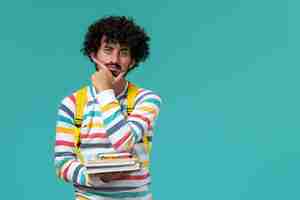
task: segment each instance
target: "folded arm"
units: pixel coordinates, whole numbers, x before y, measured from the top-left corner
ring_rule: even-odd
[[[114,149],[119,152],[131,152],[134,144],[141,141],[145,133],[152,129],[153,129],[153,125],[159,113],[161,102],[161,98],[150,90],[146,90],[140,89],[138,94],[135,99],[135,105],[133,110],[128,117],[124,116],[121,110],[121,106],[116,98],[113,90],[109,89],[110,90],[105,90],[97,94],[97,98],[100,105],[100,110],[102,114],[103,120],[103,124],[106,130],[108,137],[111,142]]]

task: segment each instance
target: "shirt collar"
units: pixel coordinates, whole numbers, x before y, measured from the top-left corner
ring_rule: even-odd
[[[95,101],[96,97],[96,90],[94,86],[92,85],[94,84],[90,84],[88,87],[88,101]],[[118,100],[122,98],[123,96],[127,94],[128,87],[128,83],[129,84],[127,80],[126,79],[124,90],[123,88],[122,92],[118,95],[116,97]]]

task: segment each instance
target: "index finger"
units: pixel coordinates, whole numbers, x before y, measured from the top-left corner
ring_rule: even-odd
[[[107,69],[107,67],[96,59],[95,57],[92,57],[92,60],[96,63],[98,71],[99,69],[100,71],[99,67],[105,69]]]

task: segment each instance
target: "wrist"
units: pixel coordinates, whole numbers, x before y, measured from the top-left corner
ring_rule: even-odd
[[[97,93],[100,93],[106,90],[114,89],[111,87],[113,86],[102,86],[98,87],[95,87]]]
[[[106,89],[108,90],[104,90],[96,94],[96,98],[98,101],[101,107],[102,106],[106,105],[116,100],[115,93],[113,89]]]

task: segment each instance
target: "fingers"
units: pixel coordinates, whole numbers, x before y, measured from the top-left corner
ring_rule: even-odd
[[[96,64],[101,66],[103,64],[101,63],[93,56],[91,56],[91,58]]]
[[[115,172],[111,173],[103,173],[97,174],[98,178],[99,178],[104,182],[109,182],[109,181],[121,179],[124,175],[124,173],[122,172]]]
[[[94,62],[96,63],[98,71],[102,69],[104,69],[108,70],[106,66],[99,61],[93,56],[91,57]]]
[[[108,182],[112,180],[112,174],[105,174],[107,173],[103,174],[100,176],[100,179],[104,182]]]
[[[112,77],[112,74],[108,68],[94,57],[95,56],[91,56],[91,59],[96,63],[97,67],[97,72],[95,74],[99,73],[98,72],[103,70],[109,77]],[[96,78],[96,77],[97,76],[93,77]]]
[[[118,82],[121,78],[122,79],[126,72],[121,72],[115,79],[114,77],[114,82]]]

